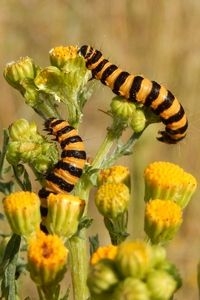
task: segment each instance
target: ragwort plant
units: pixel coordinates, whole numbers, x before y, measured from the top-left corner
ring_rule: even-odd
[[[168,162],[155,162],[149,165],[144,172],[145,192],[145,214],[144,223],[145,239],[129,240],[127,231],[129,202],[132,201],[130,190],[130,173],[127,167],[115,165],[118,158],[132,153],[134,146],[148,125],[162,121],[148,107],[128,101],[122,97],[116,96],[112,99],[109,111],[105,112],[110,120],[110,125],[94,159],[85,161],[84,154],[83,141],[77,133],[79,126],[83,120],[84,107],[94,88],[90,70],[86,68],[85,61],[75,46],[62,46],[53,48],[49,53],[51,65],[43,68],[35,64],[32,58],[24,57],[15,62],[8,63],[4,71],[4,76],[8,83],[20,92],[26,105],[30,106],[46,125],[46,130],[56,137],[54,141],[49,140],[46,134],[40,133],[36,123],[23,119],[15,120],[3,133],[3,143],[0,162],[0,190],[3,194],[3,212],[1,216],[2,221],[8,221],[11,230],[10,234],[1,233],[1,299],[19,299],[19,280],[21,273],[26,273],[36,285],[39,299],[68,299],[72,293],[74,300],[99,299],[149,299],[165,300],[172,299],[174,294],[181,287],[181,278],[174,264],[167,259],[165,246],[175,235],[183,222],[182,214],[196,188],[196,179],[180,167]],[[88,214],[88,203],[90,199],[90,191],[96,186],[95,203],[110,237],[110,245],[100,245],[99,236],[90,237],[90,259],[88,251],[87,229],[93,221]],[[125,142],[121,142],[121,136],[128,127],[131,133]],[[35,180],[41,185],[42,196],[32,187]],[[66,272],[70,273],[72,286],[64,276]],[[59,143],[62,151],[60,155],[55,141]],[[84,160],[80,167],[79,160]],[[34,175],[29,175],[30,169]]]

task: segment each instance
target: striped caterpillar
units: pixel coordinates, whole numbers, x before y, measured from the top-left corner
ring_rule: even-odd
[[[132,75],[127,72],[122,70],[104,58],[101,52],[89,46],[85,45],[78,50],[85,60],[86,66],[92,73],[92,78],[98,79],[105,85],[111,88],[115,94],[125,97],[128,101],[141,103],[146,106],[151,108],[152,112],[159,116],[165,127],[165,131],[159,131],[160,136],[156,137],[159,141],[167,143],[176,143],[185,137],[188,125],[186,114],[182,106],[174,95],[162,85],[154,81],[152,81],[140,75]]]
[[[41,213],[42,217],[46,217],[47,213],[47,206],[46,199],[50,193],[61,193],[65,192],[69,193],[73,190],[74,186],[82,175],[82,171],[85,164],[86,158],[86,153],[84,149],[84,145],[82,140],[77,131],[74,127],[70,126],[67,121],[53,118],[49,118],[45,123],[45,130],[49,131],[49,133],[55,136],[55,140],[60,144],[62,150],[61,154],[61,158],[54,166],[50,173],[47,174],[45,178],[45,185],[39,192],[39,196],[41,199]]]

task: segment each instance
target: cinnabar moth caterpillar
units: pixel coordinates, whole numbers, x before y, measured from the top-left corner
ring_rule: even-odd
[[[61,193],[65,192],[69,193],[73,190],[74,186],[82,175],[82,171],[85,164],[86,158],[86,153],[84,149],[84,145],[82,140],[77,131],[74,127],[70,126],[67,121],[53,118],[49,118],[45,123],[45,130],[49,131],[49,133],[55,136],[55,140],[60,144],[62,150],[61,155],[61,159],[56,163],[51,171],[46,175],[45,180],[45,186],[39,191],[39,195],[41,199],[41,213],[42,217],[45,217],[47,213],[47,205],[46,200],[47,196],[51,193]]]
[[[161,120],[165,126],[165,131],[158,131],[161,136],[157,137],[158,140],[167,143],[175,143],[184,138],[186,134],[188,123],[185,112],[182,106],[174,95],[162,85],[154,81],[152,81],[140,75],[132,75],[127,72],[122,70],[104,58],[101,52],[89,46],[85,45],[79,49],[80,54],[85,58],[86,66],[92,73],[92,77],[101,81],[105,85],[111,88],[114,93],[124,97],[131,102],[138,102],[148,107],[150,107],[155,114],[160,116]]]

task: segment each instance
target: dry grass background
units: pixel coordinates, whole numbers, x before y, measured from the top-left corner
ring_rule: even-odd
[[[53,46],[76,44],[89,44],[101,49],[106,56],[126,70],[133,73],[142,74],[167,86],[181,101],[187,112],[190,127],[187,138],[182,142],[174,146],[162,144],[156,141],[155,137],[157,131],[162,125],[150,127],[142,137],[135,148],[133,156],[121,160],[121,162],[131,167],[133,174],[133,183],[134,205],[130,213],[130,231],[132,237],[142,236],[143,200],[143,188],[142,175],[145,165],[155,160],[167,160],[177,163],[196,176],[199,182],[200,172],[199,138],[200,130],[200,108],[199,104],[200,86],[200,0],[159,0],[108,0],[104,1],[90,0],[75,0],[71,1],[63,0],[0,0],[0,64],[1,74],[6,63],[26,55],[33,57],[36,63],[44,66],[48,64],[48,52]],[[184,214],[184,223],[178,235],[168,247],[168,252],[171,259],[179,268],[184,281],[183,288],[177,293],[175,300],[198,299],[196,280],[196,265],[200,257],[200,228],[199,223],[200,211],[198,203],[199,193],[198,191]],[[97,108],[107,109],[112,95],[110,90],[97,84],[96,90],[92,98],[88,103],[86,108],[81,132],[86,144],[88,155],[92,157],[104,135],[108,120]],[[9,87],[1,75],[0,80],[1,95],[0,106],[0,128],[6,127],[15,119],[25,117],[30,120],[36,118],[31,109],[25,107],[21,98],[16,91]],[[92,234],[101,229],[102,225],[101,220],[95,221],[91,230]],[[91,206],[91,213],[95,216],[95,208]],[[30,294],[27,289],[24,295]],[[108,238],[107,237],[101,242],[106,242]]]

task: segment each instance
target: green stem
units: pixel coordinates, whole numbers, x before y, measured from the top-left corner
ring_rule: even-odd
[[[112,146],[115,139],[112,133],[108,132],[106,136],[97,153],[92,163],[92,165],[93,169],[97,169],[101,167],[103,162],[106,160],[106,157],[108,153]]]
[[[86,282],[87,281],[88,267],[87,241],[86,238],[86,229],[82,229],[80,233],[82,235],[80,236],[75,236],[70,239],[67,244],[68,250],[69,248],[70,258],[70,266],[72,282],[73,288],[74,300],[85,300],[89,298],[89,293]],[[80,184],[76,190],[76,195],[85,200],[86,201],[86,205],[84,214],[86,215],[87,213],[87,206],[89,195],[91,185],[84,188],[84,185]]]
[[[60,285],[52,285],[50,286],[37,286],[38,296],[39,296],[39,300],[49,300],[49,299],[53,300],[57,300],[59,299]]]
[[[85,300],[89,298],[89,293],[86,282],[87,281],[88,261],[87,253],[86,236],[86,231],[84,228],[81,232],[81,238],[76,236],[70,239],[69,243],[68,241],[68,246],[70,254],[70,263],[72,282],[73,288],[74,300]]]

